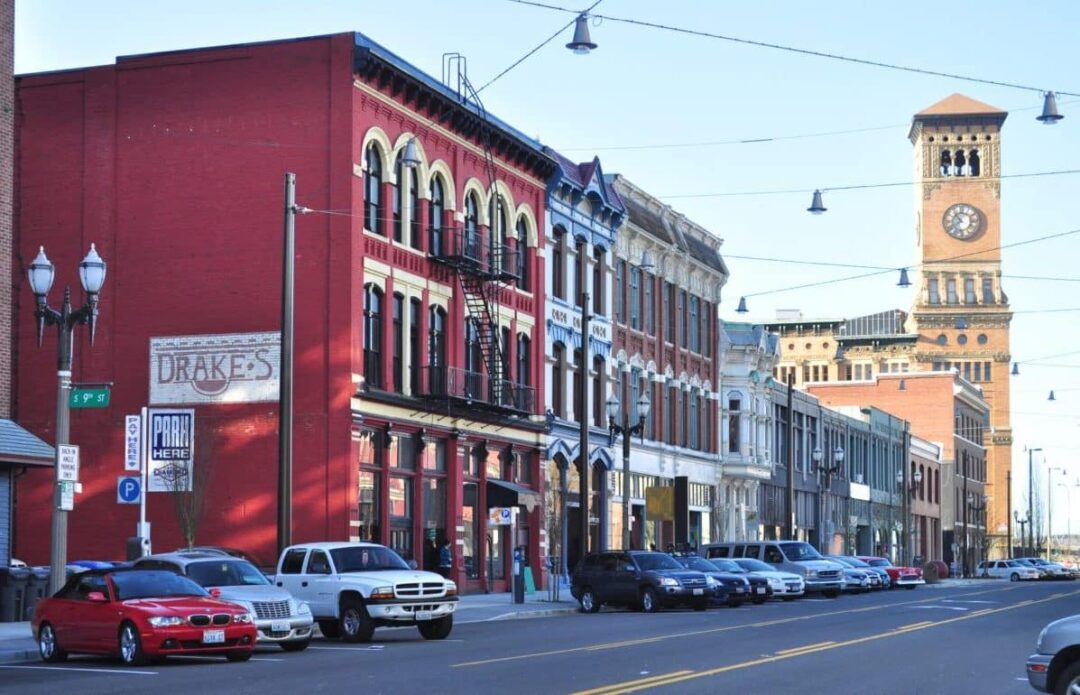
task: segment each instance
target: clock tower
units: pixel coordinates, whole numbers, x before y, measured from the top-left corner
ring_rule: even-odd
[[[1012,434],[1009,413],[1009,327],[1012,316],[1001,278],[1000,176],[1001,128],[1008,113],[960,94],[954,94],[914,115],[909,136],[914,146],[915,181],[916,241],[919,254],[918,291],[910,317],[909,331],[918,335],[914,356],[917,370],[957,370],[965,379],[981,387],[992,412],[981,443],[987,448],[985,472],[974,466],[965,473],[963,460],[954,461],[957,486],[967,477],[972,504],[966,507],[970,543],[977,544],[984,533],[990,538],[990,557],[1007,556],[1008,502],[1007,476],[1011,466]],[[942,516],[950,509],[958,543],[965,513],[965,493],[958,489],[943,501]],[[986,492],[985,531],[981,523],[982,492]]]

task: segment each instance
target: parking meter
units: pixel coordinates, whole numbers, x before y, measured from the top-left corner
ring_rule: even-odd
[[[519,546],[514,548],[513,552],[512,575],[513,603],[520,604],[524,603],[524,571],[525,553],[523,547]]]

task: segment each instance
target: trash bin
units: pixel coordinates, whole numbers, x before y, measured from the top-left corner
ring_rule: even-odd
[[[50,575],[50,568],[46,566],[33,567],[29,569],[29,574],[23,607],[22,620],[29,620],[32,618],[34,609],[38,600],[46,595],[48,590]]]
[[[22,620],[23,609],[26,593],[27,581],[31,571],[27,568],[8,568],[0,567],[0,622],[17,622]]]

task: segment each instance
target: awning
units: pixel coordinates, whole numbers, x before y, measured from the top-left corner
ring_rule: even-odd
[[[491,479],[487,481],[487,508],[500,507],[508,507],[522,505],[530,512],[542,502],[539,493],[531,489],[506,481]]]
[[[10,419],[0,419],[0,464],[53,466],[55,455],[53,447],[49,445]]]

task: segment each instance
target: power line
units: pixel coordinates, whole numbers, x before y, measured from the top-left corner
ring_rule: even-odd
[[[724,254],[724,259],[746,260],[751,261],[798,265],[829,267],[838,267],[871,270],[892,271],[899,271],[902,267],[910,270],[920,268],[924,264],[916,264],[905,266],[894,266],[894,267],[809,260],[752,256],[732,254]],[[1080,282],[1080,278],[1002,274],[1000,277],[1010,279],[1067,282]]]
[[[1080,93],[1058,90],[1050,90],[1040,87],[987,79],[866,59],[743,38],[718,34],[701,30],[691,29],[630,18],[607,15],[593,14],[598,19],[663,30],[683,34],[784,51],[856,64],[892,70],[952,79],[990,85],[1043,93],[1051,91],[1057,94],[1080,97]],[[570,8],[525,0],[509,0],[518,4],[528,5],[566,12],[578,12]]]

